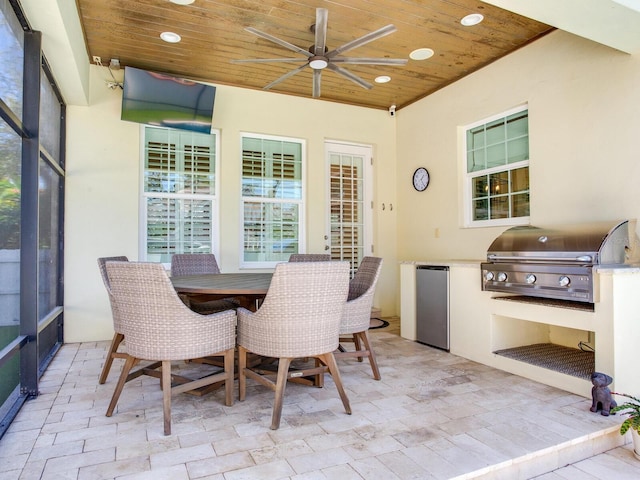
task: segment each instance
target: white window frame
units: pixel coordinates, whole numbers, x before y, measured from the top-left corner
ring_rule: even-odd
[[[300,172],[301,192],[299,200],[290,198],[282,199],[265,197],[241,196],[239,209],[240,213],[239,231],[239,267],[242,269],[256,269],[275,268],[276,264],[286,260],[286,259],[274,261],[245,261],[244,238],[245,234],[244,230],[245,220],[244,216],[245,208],[244,210],[245,203],[294,203],[298,204],[298,252],[306,252],[305,238],[306,224],[306,217],[305,213],[306,205],[306,164],[307,160],[306,147],[306,140],[299,138],[270,135],[247,132],[240,132],[240,159],[239,163],[240,175],[240,189],[242,192],[243,170],[243,144],[245,138],[296,143],[300,145],[301,157]]]
[[[467,172],[467,132],[475,127],[495,121],[512,115],[521,112],[529,110],[528,104],[523,104],[508,110],[467,125],[459,128],[459,139],[461,147],[460,154],[463,183],[464,227],[468,228],[483,227],[529,225],[531,216],[513,217],[497,219],[477,220],[473,220],[473,178],[483,175],[487,175],[514,170],[519,168],[528,167],[530,172],[530,164],[531,158],[529,141],[529,159],[524,161],[512,163],[490,168],[481,171]],[[529,192],[529,209],[531,207],[531,195]],[[529,182],[529,191],[531,191]]]
[[[211,240],[212,244],[210,250],[219,259],[220,229],[219,211],[220,171],[220,131],[217,129],[212,129],[210,134],[215,136],[214,171],[214,183],[213,194],[206,195],[202,194],[187,194],[171,193],[145,192],[145,165],[146,129],[151,128],[166,130],[172,130],[165,127],[158,127],[147,125],[140,125],[140,192],[139,215],[139,257],[141,261],[158,261],[147,256],[147,199],[152,197],[157,198],[169,198],[195,200],[207,200],[211,201]],[[170,268],[170,262],[162,262],[166,269]],[[206,135],[199,132],[198,135]]]

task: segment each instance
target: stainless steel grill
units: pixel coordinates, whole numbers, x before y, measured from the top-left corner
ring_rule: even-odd
[[[483,290],[538,297],[594,303],[598,301],[597,294],[594,290],[593,267],[599,265],[620,265],[629,261],[632,244],[629,229],[629,221],[625,221],[546,227],[527,226],[510,228],[494,240],[487,252],[487,262],[481,264]]]

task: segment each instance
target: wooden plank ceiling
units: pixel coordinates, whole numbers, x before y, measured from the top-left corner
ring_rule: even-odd
[[[317,101],[332,101],[373,108],[387,109],[394,104],[400,109],[475,71],[551,31],[552,27],[476,0],[197,0],[189,5],[178,5],[166,0],[76,0],[90,58],[101,57],[104,66],[113,58],[119,59],[121,65],[171,74],[191,79],[260,90],[274,80],[305,63],[231,63],[235,59],[275,58],[303,56],[245,30],[252,27],[307,50],[315,43],[311,25],[315,23],[316,8],[328,9],[327,48],[331,50],[389,24],[395,25],[398,31],[342,54],[349,57],[408,58],[405,66],[340,65],[372,84],[373,88],[368,90],[328,69],[322,71],[321,96]],[[277,84],[269,91],[305,97],[312,97],[312,68],[305,69]],[[420,61],[409,59],[410,52],[418,48],[432,48],[436,54],[429,59]],[[460,25],[460,18],[472,13],[481,13],[485,20],[478,25],[469,27]],[[161,40],[158,35],[166,30],[178,33],[182,38],[181,43],[169,44]],[[373,82],[378,75],[389,75],[392,81],[382,84]]]

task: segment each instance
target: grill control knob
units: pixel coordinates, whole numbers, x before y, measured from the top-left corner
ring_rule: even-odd
[[[487,271],[485,274],[484,279],[485,277],[485,281],[492,281],[494,278],[494,273],[490,271]]]
[[[569,277],[564,275],[563,275],[559,277],[558,282],[561,287],[565,287],[570,285],[571,282]]]
[[[533,284],[535,283],[537,279],[535,275],[533,274],[527,274],[525,278],[526,283],[529,284]]]
[[[501,282],[505,282],[507,279],[507,274],[503,272],[499,272],[497,276],[497,281]]]

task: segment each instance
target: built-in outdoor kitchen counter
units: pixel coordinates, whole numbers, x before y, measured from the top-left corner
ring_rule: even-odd
[[[521,347],[533,345],[559,347],[556,352],[543,351],[542,356],[562,356],[563,346],[580,353],[580,344],[587,355],[591,346],[595,352],[591,355],[595,370],[606,373],[614,378],[614,391],[640,394],[640,376],[637,372],[640,337],[640,265],[594,266],[593,282],[597,301],[592,303],[576,302],[512,295],[481,290],[481,260],[438,260],[434,261],[406,261],[400,263],[401,281],[401,336],[416,341],[416,268],[422,265],[449,266],[449,344],[451,353],[586,397],[591,397],[591,382],[568,369],[564,372],[554,366],[537,365],[526,358],[530,353]],[[569,363],[575,360],[569,356]]]

